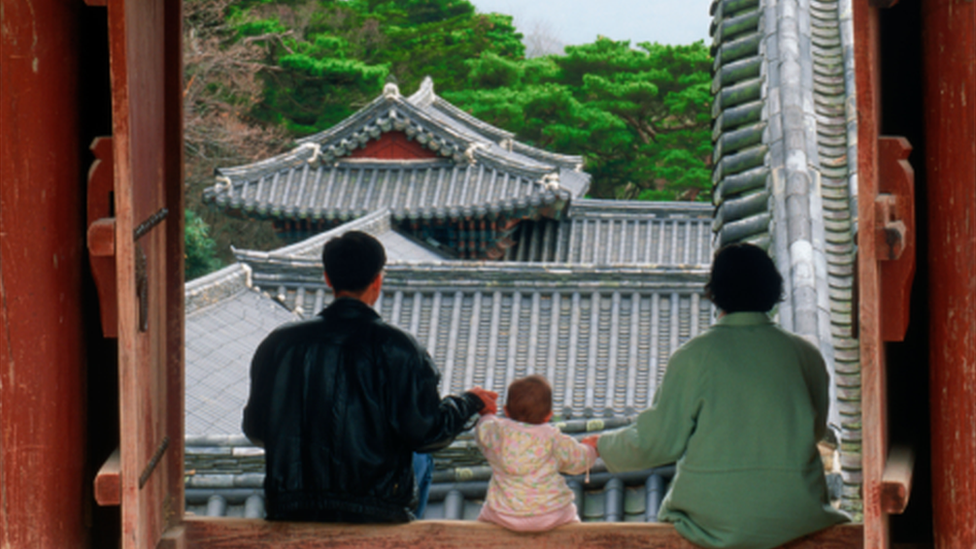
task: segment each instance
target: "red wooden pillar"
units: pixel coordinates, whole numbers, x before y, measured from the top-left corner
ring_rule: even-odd
[[[36,0],[32,2],[3,2],[0,121],[0,156],[2,179],[0,190],[0,434],[0,546],[42,548],[85,547],[88,542],[84,511],[90,500],[90,479],[85,479],[86,431],[85,375],[86,369],[83,298],[83,274],[88,268],[85,246],[85,198],[83,180],[87,162],[82,166],[78,108],[79,26],[80,1]]]
[[[862,381],[862,398],[864,543],[865,549],[888,549],[890,540],[888,515],[881,511],[880,489],[888,446],[886,413],[887,397],[885,346],[882,339],[881,304],[881,270],[878,260],[879,252],[874,230],[878,223],[875,199],[878,193],[879,161],[879,131],[881,106],[879,22],[877,9],[867,0],[854,0],[854,19],[858,128],[858,169],[859,219],[858,252],[859,329]]]
[[[930,324],[930,353],[933,516],[936,548],[967,549],[976,547],[976,11],[971,0],[927,0],[923,5],[923,38],[925,77],[924,94],[927,152],[929,259],[932,284],[929,290]]]

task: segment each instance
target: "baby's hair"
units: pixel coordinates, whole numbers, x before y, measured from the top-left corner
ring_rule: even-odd
[[[552,408],[552,390],[545,377],[537,374],[514,380],[509,386],[505,409],[510,419],[532,424],[541,424],[546,422]]]

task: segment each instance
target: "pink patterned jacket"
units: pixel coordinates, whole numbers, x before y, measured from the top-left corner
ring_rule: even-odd
[[[551,424],[534,425],[486,414],[479,421],[476,428],[476,440],[492,469],[487,496],[479,520],[493,522],[514,530],[527,531],[546,530],[565,523],[579,521],[573,493],[559,473],[582,474],[592,466],[596,458],[595,450],[578,442]]]

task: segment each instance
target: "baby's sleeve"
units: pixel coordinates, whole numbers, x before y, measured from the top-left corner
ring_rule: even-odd
[[[597,456],[595,449],[579,442],[570,436],[557,432],[554,447],[554,453],[558,463],[560,472],[571,474],[582,474],[593,466]]]
[[[485,414],[478,420],[475,431],[475,438],[478,446],[485,458],[491,461],[496,457],[497,451],[501,441],[501,431],[500,433],[498,418],[492,414]]]

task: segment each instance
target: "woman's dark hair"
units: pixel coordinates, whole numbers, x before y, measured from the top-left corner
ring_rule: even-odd
[[[519,421],[532,424],[541,424],[547,421],[552,408],[552,394],[550,385],[542,375],[532,375],[514,381],[509,385],[505,409],[510,418]]]
[[[743,243],[725,245],[715,253],[709,279],[705,286],[705,296],[725,313],[744,312],[769,312],[783,297],[783,279],[769,255],[762,249],[754,245]]]
[[[355,293],[363,291],[376,279],[386,264],[386,255],[383,245],[371,235],[358,231],[349,231],[338,237],[331,239],[325,244],[322,254],[323,265],[334,292],[346,291]]]

